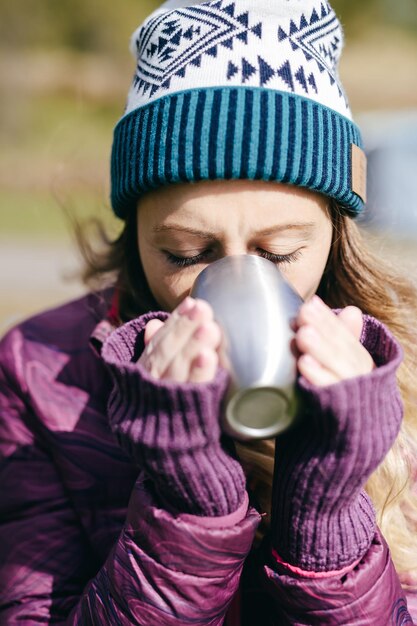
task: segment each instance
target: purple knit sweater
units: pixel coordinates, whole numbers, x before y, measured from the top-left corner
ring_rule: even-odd
[[[385,456],[398,434],[402,417],[402,404],[396,381],[396,371],[401,361],[401,350],[392,335],[376,320],[366,316],[361,340],[378,366],[372,373],[323,388],[316,388],[303,379],[299,381],[301,401],[297,425],[277,438],[272,510],[271,541],[281,559],[304,570],[317,572],[341,569],[360,559],[370,546],[375,532],[375,514],[371,503],[362,486]],[[239,507],[245,495],[245,479],[240,465],[222,446],[219,422],[227,381],[227,374],[220,369],[214,381],[208,384],[178,384],[154,379],[136,362],[144,348],[143,336],[146,323],[153,318],[166,319],[166,312],[146,315],[125,325],[113,333],[104,345],[102,354],[112,373],[114,384],[108,407],[111,426],[122,445],[151,478],[161,503],[172,511],[207,516],[227,515]]]
[[[100,344],[109,334],[108,312],[111,294],[91,294],[30,319],[10,331],[0,343],[0,624],[55,624],[107,626],[183,626],[188,623],[200,626],[301,626],[306,624],[368,626],[413,624],[405,603],[417,622],[415,594],[402,590],[386,544],[378,529],[360,562],[337,572],[301,572],[274,557],[267,541],[260,549],[251,549],[260,514],[245,499],[233,514],[204,516],[171,512],[157,501],[166,488],[159,471],[144,481],[147,442],[135,461],[125,453],[110,430],[107,407],[113,383],[102,359],[87,345],[90,337]],[[293,519],[297,514],[297,493],[277,462],[276,485],[289,494],[284,516],[277,511],[273,524],[277,552],[296,563],[296,557],[286,556],[287,537],[296,539],[295,545],[302,548],[304,533],[297,534]],[[223,383],[198,386],[194,404],[204,400],[202,420],[193,426],[196,449],[215,447],[232,476],[236,467],[207,425],[209,407],[217,408],[213,398]],[[372,320],[365,328],[364,341],[375,355],[383,356],[371,378],[386,376],[394,385],[395,353],[389,353],[392,337]],[[126,430],[122,445],[136,455],[137,445]],[[176,494],[169,506],[186,509],[190,505]],[[229,493],[225,488],[212,504],[229,500]],[[184,403],[183,386],[175,386],[179,403]],[[328,522],[318,508],[315,525]],[[312,558],[318,544],[314,543],[304,551]],[[140,332],[133,332],[133,340],[141,350]],[[381,383],[381,403],[386,399],[387,386]],[[188,501],[195,507],[194,491],[188,490]],[[382,419],[379,412],[372,416],[374,426]],[[379,343],[371,349],[369,339],[372,334]],[[189,438],[188,419],[180,420]],[[111,365],[124,379],[120,364]],[[218,464],[207,470],[218,476]],[[283,438],[276,446],[285,454]],[[150,390],[160,387],[149,380]],[[370,433],[372,442],[380,429]],[[274,492],[274,500],[282,495],[279,490]],[[349,389],[345,382],[337,388]]]

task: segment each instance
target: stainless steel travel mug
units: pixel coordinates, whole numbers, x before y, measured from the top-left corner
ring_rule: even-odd
[[[226,354],[231,377],[231,384],[224,417],[224,430],[239,440],[272,438],[289,426],[296,413],[295,381],[296,377],[296,361],[289,346],[294,333],[290,327],[290,320],[297,315],[302,299],[285,280],[275,264],[256,255],[226,256],[210,265],[197,277],[191,293],[193,297],[206,300],[213,307],[215,318],[224,332]]]

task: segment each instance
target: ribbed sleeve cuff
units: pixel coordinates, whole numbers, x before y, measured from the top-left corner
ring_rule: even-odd
[[[108,413],[112,430],[118,437],[121,444],[152,479],[165,504],[178,512],[209,516],[228,515],[241,506],[245,493],[245,478],[240,464],[223,450],[220,444],[220,418],[223,399],[228,383],[228,374],[221,369],[211,383],[178,383],[155,379],[137,361],[144,348],[143,334],[146,324],[152,319],[166,320],[167,314],[162,312],[145,315],[123,326],[112,333],[103,346],[102,355],[112,374],[114,386],[109,398]]]
[[[341,569],[361,557],[369,546],[375,531],[375,517],[372,504],[362,489],[368,478],[384,458],[399,432],[403,411],[401,398],[396,379],[396,372],[402,358],[402,350],[394,338],[382,324],[370,317],[365,317],[361,341],[371,354],[377,366],[371,373],[319,389],[301,377],[299,384],[302,398],[303,414],[294,430],[278,437],[276,449],[276,471],[273,504],[274,545],[279,555],[286,561],[306,570],[323,571]]]

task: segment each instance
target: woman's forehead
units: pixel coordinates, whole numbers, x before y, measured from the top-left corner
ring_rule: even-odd
[[[233,204],[247,201],[261,205],[269,202],[273,204],[280,200],[285,200],[292,204],[301,202],[308,206],[318,204],[322,206],[329,204],[328,198],[314,191],[288,184],[258,180],[210,180],[191,183],[170,184],[149,192],[142,197],[139,205],[178,206],[217,201],[220,205]]]
[[[201,237],[212,237],[227,227],[243,232],[265,236],[283,233],[307,236],[328,217],[328,200],[316,193],[287,185],[257,181],[211,181],[195,184],[171,185],[143,198],[139,205],[140,222],[157,234],[175,234],[182,232]]]

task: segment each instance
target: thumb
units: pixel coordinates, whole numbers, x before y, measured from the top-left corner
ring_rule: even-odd
[[[165,323],[160,320],[156,319],[149,321],[145,328],[144,339],[145,347],[149,344],[151,340],[156,334],[164,325],[164,324]]]
[[[351,333],[355,338],[359,340],[362,334],[363,322],[362,311],[358,307],[352,306],[348,306],[341,311],[338,316],[345,326]]]

